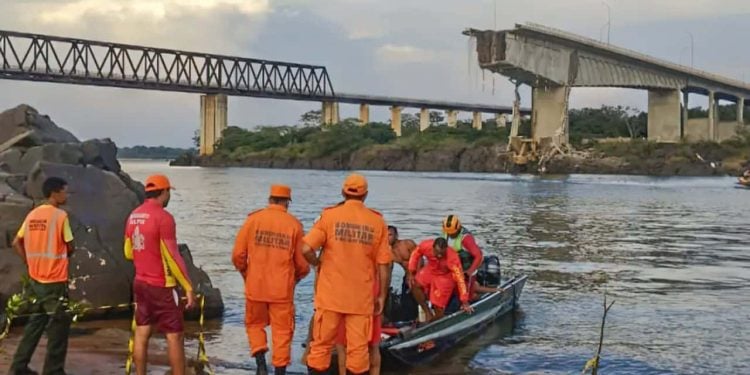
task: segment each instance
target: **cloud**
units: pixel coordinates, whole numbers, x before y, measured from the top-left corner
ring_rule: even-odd
[[[38,17],[42,22],[51,23],[73,23],[92,15],[110,15],[114,14],[123,19],[130,17],[148,17],[160,20],[166,18],[168,13],[176,11],[182,12],[205,11],[223,7],[231,7],[244,14],[251,15],[267,12],[269,8],[269,0],[135,0],[124,2],[93,0],[78,0],[78,1],[46,3],[43,8],[39,9]]]
[[[416,63],[429,61],[435,58],[436,53],[428,50],[408,45],[385,44],[378,48],[376,54],[381,61],[387,63]]]

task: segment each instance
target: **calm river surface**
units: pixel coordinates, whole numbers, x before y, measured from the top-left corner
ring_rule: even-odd
[[[395,373],[432,374],[578,374],[597,347],[604,291],[616,302],[608,317],[601,374],[750,374],[750,229],[750,192],[734,188],[732,178],[658,178],[611,176],[539,177],[480,174],[364,172],[370,182],[369,206],[381,211],[388,222],[400,228],[402,238],[423,239],[439,233],[442,215],[455,212],[474,233],[485,252],[501,255],[504,274],[524,273],[530,276],[521,300],[520,311],[428,368],[406,369]],[[255,363],[249,356],[244,328],[244,298],[242,281],[229,259],[235,235],[248,212],[265,205],[269,183],[280,182],[292,185],[294,200],[290,209],[308,229],[323,207],[338,202],[344,172],[286,170],[171,168],[160,162],[125,161],[122,166],[133,177],[141,180],[153,172],[167,173],[177,187],[169,208],[177,220],[179,241],[189,243],[197,264],[203,267],[222,291],[227,309],[222,321],[211,325],[207,354],[222,364],[218,373],[246,373]],[[312,305],[311,275],[297,287],[297,333],[294,340],[293,371],[305,371],[298,363]]]

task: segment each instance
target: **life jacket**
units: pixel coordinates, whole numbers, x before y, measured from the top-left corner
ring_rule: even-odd
[[[474,256],[463,248],[462,243],[466,235],[471,235],[471,232],[466,229],[462,226],[459,233],[456,238],[452,239],[446,234],[444,234],[444,238],[448,241],[448,245],[456,251],[460,258],[463,270],[466,270],[471,267],[474,259]]]

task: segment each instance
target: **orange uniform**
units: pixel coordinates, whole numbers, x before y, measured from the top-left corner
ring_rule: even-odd
[[[345,326],[347,343],[346,368],[355,373],[361,373],[369,369],[368,341],[370,341],[374,308],[373,287],[377,265],[389,265],[393,258],[389,248],[387,226],[380,213],[366,207],[362,201],[349,199],[338,205],[325,209],[303,241],[312,249],[323,248],[315,294],[315,314],[313,324],[313,332],[307,366],[319,372],[329,368],[332,351],[341,320]],[[344,185],[344,193],[355,196],[364,196],[367,190],[366,181],[361,175],[350,175]]]
[[[23,240],[29,275],[34,280],[43,284],[63,282],[68,283],[68,243],[73,241],[73,237],[66,211],[45,203],[31,211],[25,219],[16,236]]]
[[[291,362],[291,345],[295,322],[293,299],[295,284],[309,273],[309,266],[300,249],[304,233],[301,223],[281,205],[271,203],[267,208],[251,213],[238,233],[232,256],[232,260],[237,270],[243,274],[245,280],[246,312],[245,324],[251,350],[253,356],[268,350],[265,328],[270,324],[272,328],[273,355],[272,362],[275,367],[285,367]]]
[[[469,301],[469,294],[465,283],[460,259],[456,252],[450,246],[446,251],[445,256],[441,258],[437,258],[434,254],[433,245],[435,240],[425,240],[419,244],[415,250],[411,255],[408,267],[410,272],[412,273],[417,271],[420,260],[423,256],[427,258],[427,265],[421,268],[417,274],[416,280],[419,285],[425,292],[429,294],[429,299],[433,306],[441,308],[445,308],[449,302],[453,292],[457,287],[461,302],[465,303]]]

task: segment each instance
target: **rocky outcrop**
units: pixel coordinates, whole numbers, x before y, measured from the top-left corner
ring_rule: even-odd
[[[69,199],[64,209],[68,212],[75,239],[75,251],[70,260],[70,293],[72,298],[96,306],[112,306],[130,302],[132,293],[133,265],[123,257],[123,233],[127,215],[144,200],[143,186],[123,172],[117,159],[117,146],[109,139],[78,141],[72,134],[56,125],[46,116],[27,106],[20,106],[0,114],[0,189],[0,302],[2,307],[8,297],[19,290],[21,277],[26,271],[20,259],[11,248],[12,241],[25,216],[35,205],[43,200],[41,186],[44,180],[51,176],[61,177],[68,181]],[[206,295],[206,317],[214,317],[223,314],[223,303],[219,290],[213,287],[206,273],[194,265],[188,247],[181,244],[180,249],[188,265],[189,272],[197,291]],[[87,314],[89,318],[112,313],[112,311],[100,311]]]

